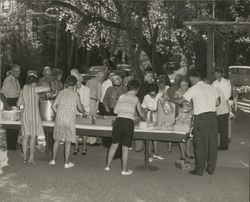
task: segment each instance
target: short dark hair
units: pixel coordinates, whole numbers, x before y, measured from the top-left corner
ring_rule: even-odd
[[[166,85],[167,81],[166,83],[166,77],[164,76],[160,76],[158,80],[158,84],[163,83]]]
[[[26,78],[26,84],[29,85],[33,83],[37,83],[38,82],[38,78],[36,76],[32,75],[28,75]]]
[[[178,86],[180,87],[180,84],[185,81],[186,82],[187,82],[189,86],[190,84],[190,82],[187,77],[184,76],[180,78],[178,82]]]
[[[211,78],[207,77],[206,76],[203,80],[204,82],[210,85],[212,84],[212,82]]]
[[[149,93],[152,92],[156,92],[157,94],[158,88],[156,84],[151,84],[147,87],[149,88],[147,89]]]
[[[65,87],[71,86],[75,86],[77,83],[77,79],[73,76],[68,76],[65,82]]]
[[[202,79],[201,73],[200,72],[196,70],[191,70],[193,71],[190,71],[188,75],[190,76],[188,77],[193,77]]]
[[[138,90],[140,86],[140,84],[138,80],[132,79],[134,80],[130,80],[127,85],[127,87],[129,91],[134,90]]]
[[[223,74],[223,70],[222,69],[217,67],[217,68],[214,69],[214,73],[215,72]]]

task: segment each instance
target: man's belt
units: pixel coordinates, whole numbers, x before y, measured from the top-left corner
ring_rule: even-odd
[[[214,113],[216,112],[209,111],[211,112],[207,112],[201,113],[197,115],[194,116],[196,116],[205,115]]]
[[[100,101],[98,99],[94,98],[89,98],[92,100],[97,101],[95,102]]]

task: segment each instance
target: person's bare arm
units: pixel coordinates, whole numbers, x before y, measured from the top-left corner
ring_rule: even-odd
[[[138,99],[136,106],[139,116],[144,120],[146,119],[145,114],[143,111],[140,103]]]
[[[37,93],[41,93],[48,92],[51,90],[49,86],[36,86],[35,89],[36,94]]]
[[[216,107],[220,105],[221,103],[221,98],[219,97],[217,97],[216,102]]]
[[[54,102],[52,106],[53,111],[56,113],[58,112],[57,107],[58,109],[58,103],[59,95]]]
[[[22,96],[23,98],[22,93],[23,95],[23,91],[21,91],[18,99],[16,104],[18,108],[19,107],[20,108],[23,103]]]
[[[179,104],[180,105],[186,102],[188,102],[183,96],[180,98],[173,98],[169,101],[174,103],[176,104]]]

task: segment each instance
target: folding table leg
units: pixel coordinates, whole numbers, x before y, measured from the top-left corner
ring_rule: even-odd
[[[155,171],[159,170],[159,168],[155,166],[150,165],[149,162],[149,146],[150,140],[144,140],[145,149],[144,158],[145,158],[144,161],[145,162],[143,166],[136,167],[135,169],[139,171]]]

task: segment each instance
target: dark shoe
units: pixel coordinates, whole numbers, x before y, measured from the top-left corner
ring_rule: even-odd
[[[192,175],[202,176],[202,174],[199,174],[195,172],[195,170],[191,171],[189,171],[189,174]]]
[[[79,153],[79,148],[77,149],[75,149],[73,153],[73,155],[77,155],[78,151]]]
[[[210,175],[214,174],[214,172],[209,171],[208,167],[207,169],[206,167],[206,172]]]
[[[186,157],[192,159],[194,159],[194,156],[190,155],[187,155],[186,153]]]
[[[88,150],[82,150],[81,154],[84,155],[86,155],[87,151]]]
[[[221,150],[228,150],[228,147],[225,147],[220,146],[216,149],[223,151]]]
[[[98,143],[93,143],[95,144],[90,144],[90,146],[100,146],[102,144]]]

